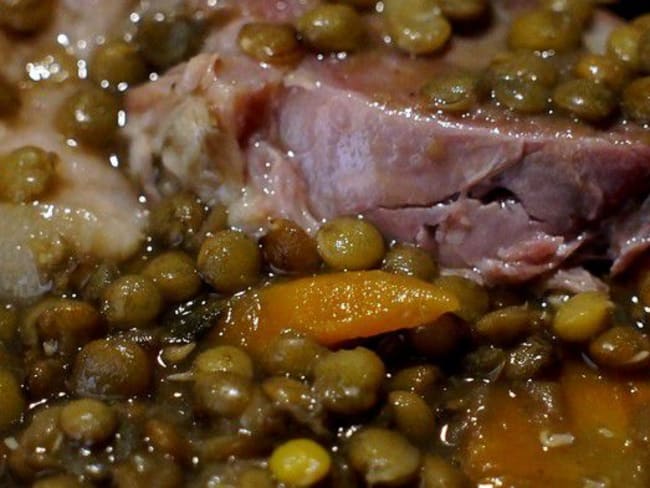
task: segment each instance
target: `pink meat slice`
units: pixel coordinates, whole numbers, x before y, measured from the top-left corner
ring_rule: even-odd
[[[525,281],[558,268],[590,239],[602,233],[602,222],[617,214],[631,197],[647,194],[650,183],[650,150],[646,130],[631,124],[615,124],[605,130],[553,116],[519,117],[487,104],[468,116],[452,117],[428,111],[418,103],[417,90],[427,79],[452,69],[481,69],[497,51],[505,49],[505,19],[510,9],[528,8],[532,2],[497,2],[496,23],[479,37],[457,38],[439,59],[411,59],[381,47],[342,59],[309,57],[295,70],[272,69],[253,63],[239,52],[234,39],[243,22],[275,17],[274,2],[271,13],[241,6],[241,14],[214,34],[208,44],[223,68],[203,70],[199,76],[193,68],[206,54],[170,72],[166,77],[130,93],[128,100],[132,120],[126,130],[132,141],[132,164],[154,195],[161,191],[161,174],[151,162],[140,166],[139,161],[162,161],[163,169],[206,199],[220,199],[231,205],[231,223],[252,231],[261,227],[269,216],[287,216],[314,230],[321,220],[344,214],[364,214],[395,239],[417,242],[436,252],[443,267],[473,270],[489,283]],[[208,109],[220,134],[226,133],[232,153],[213,152],[195,167],[173,154],[166,158],[165,129],[189,98]],[[603,51],[604,39],[619,20],[599,11],[584,41],[593,52]],[[613,257],[623,261],[631,246],[612,247]],[[203,127],[196,116],[189,113],[186,124]],[[202,144],[217,136],[204,136]],[[188,79],[190,89],[180,89]]]

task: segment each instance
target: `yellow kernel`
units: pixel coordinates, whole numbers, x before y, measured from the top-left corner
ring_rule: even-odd
[[[272,473],[277,480],[290,486],[303,487],[311,486],[324,478],[330,470],[331,460],[328,452],[317,443],[309,439],[295,439],[282,444],[274,450],[269,460],[269,467]]]

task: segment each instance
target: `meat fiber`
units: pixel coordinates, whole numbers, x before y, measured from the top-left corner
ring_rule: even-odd
[[[232,224],[254,231],[265,224],[267,217],[282,215],[313,229],[319,221],[343,214],[362,214],[373,221],[391,238],[416,242],[436,253],[442,267],[475,271],[487,282],[521,282],[558,268],[592,239],[610,235],[617,218],[631,198],[642,198],[650,188],[650,148],[646,129],[629,123],[596,128],[552,115],[521,117],[486,104],[466,116],[454,117],[433,113],[420,106],[415,95],[424,80],[454,68],[482,69],[495,53],[505,49],[506,21],[513,9],[529,8],[531,2],[496,2],[495,23],[480,36],[454,39],[445,54],[435,59],[410,59],[382,46],[343,59],[307,57],[296,69],[278,69],[254,64],[237,50],[234,39],[242,22],[275,17],[279,4],[294,6],[298,12],[305,2],[275,2],[266,3],[270,10],[254,8],[255,3],[244,2],[239,14],[210,37],[206,47],[210,52],[174,69],[160,80],[129,92],[127,101],[131,120],[125,131],[131,142],[133,168],[155,197],[162,191],[157,182],[165,172],[175,175],[181,186],[195,190],[207,201],[219,199],[230,205]],[[190,162],[181,154],[169,153],[165,139],[183,138],[183,127],[194,127],[202,145],[222,148]],[[611,237],[609,255],[617,263],[613,271],[623,270],[639,247],[633,245],[635,229],[647,233],[646,225],[625,224],[626,238]],[[594,52],[602,51],[607,34],[619,21],[599,11],[583,42]],[[209,120],[213,130],[207,130],[201,120]],[[197,107],[208,109],[211,119]],[[162,161],[161,169],[151,162]],[[182,109],[191,102],[192,110]]]

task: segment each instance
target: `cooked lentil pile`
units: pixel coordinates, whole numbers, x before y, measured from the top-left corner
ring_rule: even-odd
[[[542,486],[643,487],[650,485],[650,382],[646,377],[650,361],[650,262],[642,261],[635,272],[614,281],[603,274],[601,291],[568,292],[535,284],[517,288],[483,286],[467,278],[441,273],[433,255],[408,243],[389,242],[371,222],[350,215],[330,220],[312,235],[290,220],[274,219],[258,238],[229,227],[227,209],[182,191],[151,203],[149,236],[138,255],[122,263],[96,262],[69,255],[66,246],[33,246],[53,287],[46,296],[29,303],[2,303],[0,315],[0,485],[46,488],[98,486],[134,487],[411,486],[443,488],[478,486]],[[579,42],[596,6],[589,0],[551,0],[513,20],[508,36],[510,50],[497,57],[486,71],[448,73],[430,80],[414,80],[422,109],[461,115],[487,105],[519,114],[554,113],[597,125],[621,117],[650,124],[650,16],[643,16],[612,31],[605,55],[586,52]],[[262,63],[294,64],[309,52],[324,54],[363,51],[378,28],[391,48],[412,56],[430,56],[444,49],[450,37],[488,22],[491,4],[484,0],[385,0],[380,7],[372,0],[322,4],[290,24],[256,23],[243,25],[237,39],[240,50]],[[198,50],[205,25],[181,11],[137,19],[130,33],[108,40],[93,53],[85,79],[71,81],[75,87],[57,110],[57,130],[90,152],[119,152],[118,115],[124,90],[184,60]],[[59,155],[27,145],[0,157],[0,200],[26,206],[52,191]],[[0,1],[0,24],[20,42],[47,26],[55,1]],[[19,109],[25,82],[0,81],[0,115],[10,120]],[[52,49],[63,67],[69,55]]]

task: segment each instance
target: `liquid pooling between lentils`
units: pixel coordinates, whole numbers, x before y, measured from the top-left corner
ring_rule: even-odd
[[[572,292],[537,283],[522,287],[491,287],[440,271],[434,255],[408,243],[389,242],[371,222],[350,215],[332,219],[310,234],[291,220],[276,218],[256,237],[229,226],[227,208],[182,191],[148,203],[149,235],[138,253],[122,261],[91,259],[49,235],[28,241],[51,290],[37,300],[3,302],[0,316],[0,485],[45,488],[99,486],[133,487],[418,486],[423,488],[494,487],[644,487],[650,485],[650,382],[646,374],[650,365],[650,262],[641,259],[634,271],[613,281],[604,274],[597,290]],[[481,71],[456,71],[412,81],[419,111],[463,117],[480,110],[574,118],[586,124],[603,125],[622,120],[650,124],[650,13],[618,26],[609,34],[604,54],[589,52],[580,42],[599,2],[588,0],[545,0],[511,20],[507,47]],[[66,2],[50,0],[0,1],[0,24],[13,47],[32,56],[25,75],[9,68],[0,81],[0,117],[11,127],[34,90],[44,83],[63,94],[56,109],[55,129],[76,150],[98,155],[114,166],[123,153],[119,129],[124,122],[123,95],[130,87],[156,76],[198,52],[213,24],[188,4],[158,10],[156,1],[125,12],[115,31],[97,41],[87,60],[59,36],[38,41]],[[292,23],[254,22],[240,26],[235,48],[266,65],[294,65],[307,56],[353,57],[362,51],[385,49],[416,57],[440,56],[452,37],[482,31],[495,14],[488,0],[350,0],[337,3],[316,2]],[[0,201],[25,208],[56,192],[61,156],[45,145],[25,145],[0,156]]]

